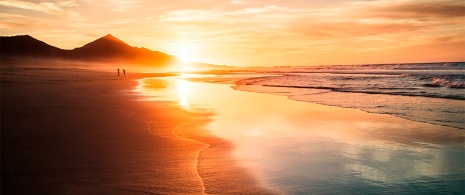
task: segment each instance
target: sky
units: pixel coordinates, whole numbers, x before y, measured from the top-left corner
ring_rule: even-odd
[[[132,46],[143,47],[177,56],[184,60],[224,65],[243,66],[273,66],[308,65],[398,63],[419,62],[465,61],[465,1],[461,0],[292,0],[101,0],[0,0],[0,36],[7,36],[28,34],[51,45],[65,49],[74,49],[105,35],[111,34]]]

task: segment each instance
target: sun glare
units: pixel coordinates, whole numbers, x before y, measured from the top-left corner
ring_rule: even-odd
[[[192,48],[188,45],[184,43],[180,43],[177,49],[177,56],[183,63],[188,62],[193,59],[192,58],[191,54],[192,52]]]
[[[191,64],[193,57],[193,52],[195,48],[190,44],[184,42],[180,42],[177,44],[176,55],[180,61],[178,71],[184,72],[193,71],[193,68]]]
[[[188,97],[190,89],[188,81],[187,81],[183,79],[178,79],[177,82],[177,86],[178,94],[180,99],[178,104],[182,106],[188,107],[189,106]]]

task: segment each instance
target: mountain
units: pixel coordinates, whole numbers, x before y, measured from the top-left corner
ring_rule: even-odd
[[[110,34],[107,35],[87,44],[82,47],[73,49],[72,54],[76,57],[80,59],[97,60],[117,60],[125,62],[141,64],[164,64],[177,61],[176,57],[160,52],[156,51],[152,51],[148,49],[144,48],[132,47],[119,39],[115,37]]]
[[[109,34],[85,45],[81,47],[73,49],[72,53],[76,55],[86,56],[90,58],[111,58],[115,57],[120,58],[127,58],[133,56],[133,48],[124,42]]]
[[[45,58],[54,58],[66,55],[66,51],[56,47],[47,44],[28,35],[19,35],[21,36],[7,37],[0,37],[0,53],[2,57],[6,56],[15,57],[24,57]]]
[[[24,58],[56,59],[84,61],[91,62],[122,63],[146,67],[157,66],[165,66],[177,63],[178,59],[175,57],[162,52],[154,51],[144,48],[133,47],[110,34],[107,35],[85,45],[81,47],[70,50],[61,49],[47,44],[28,35],[24,35],[8,37],[0,37],[0,51],[1,57]]]

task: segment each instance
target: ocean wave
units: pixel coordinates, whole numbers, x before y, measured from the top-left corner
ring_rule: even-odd
[[[461,62],[459,63],[441,63],[419,64],[406,64],[372,65],[337,66],[321,67],[280,67],[269,70],[266,73],[274,76],[265,76],[237,81],[235,85],[253,85],[280,88],[291,88],[300,91],[299,93],[304,93],[311,90],[326,90],[334,92],[373,94],[380,94],[394,96],[401,96],[422,97],[438,99],[465,100],[465,63]]]
[[[393,90],[390,92],[384,91],[382,91],[387,89],[387,88],[380,88],[379,91],[375,90],[359,90],[343,88],[339,88],[320,86],[306,86],[284,85],[269,85],[266,84],[262,85],[258,85],[261,86],[267,87],[286,88],[309,89],[321,89],[328,90],[336,92],[357,93],[370,94],[396,95],[405,96],[419,97],[438,98],[448,99],[459,100],[465,100],[465,97],[456,95],[438,94],[413,93],[408,91],[400,91],[403,90],[407,90],[404,88],[389,88],[389,90]],[[242,85],[237,83],[236,83],[236,85]],[[248,85],[254,85],[252,84],[245,84]]]
[[[407,64],[344,66],[318,67],[282,67],[265,72],[274,75],[241,80],[236,82],[236,86],[241,89],[250,89],[266,93],[285,95],[291,99],[335,106],[354,108],[377,113],[386,113],[411,120],[415,120],[465,129],[465,123],[463,123],[463,108],[465,104],[465,63],[453,63],[447,64],[433,63],[431,64]]]
[[[453,81],[442,78],[440,78],[436,77],[432,79],[432,84],[428,85],[434,87],[441,87],[441,86],[449,88],[465,88],[465,82],[463,81],[459,81],[455,80]]]

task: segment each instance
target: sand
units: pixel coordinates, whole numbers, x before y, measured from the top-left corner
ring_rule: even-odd
[[[206,113],[215,113],[206,124],[205,129],[210,133],[227,140],[227,144],[208,141],[202,138],[202,133],[177,128],[175,132],[189,138],[193,136],[195,140],[210,144],[218,149],[230,147],[234,147],[234,158],[254,173],[265,185],[289,194],[358,194],[362,191],[371,194],[381,193],[396,194],[426,193],[430,192],[456,194],[463,191],[464,131],[459,129],[412,121],[385,114],[368,113],[360,110],[289,100],[286,93],[280,95],[232,90],[230,84],[224,84],[225,78],[207,78],[207,82],[187,82],[188,74],[180,77],[171,77],[151,79],[143,79],[138,90],[155,100],[165,99],[177,102],[181,105],[185,105],[184,109],[204,109]],[[206,153],[213,157],[217,153],[219,157],[222,151],[209,148],[200,153],[200,159],[205,159],[198,164],[200,174],[205,181],[217,182],[211,187],[207,184],[207,191],[228,188],[228,185],[222,185],[221,180],[208,180],[209,176],[228,175],[227,171],[222,172],[221,166],[216,169],[215,165],[223,165],[229,167],[228,161],[222,163],[220,158],[202,158]],[[191,75],[194,79],[200,75]]]
[[[67,68],[6,68],[2,66],[1,76],[1,194],[204,194],[271,194],[272,192],[262,187],[248,170],[238,165],[230,154],[233,146],[225,140],[212,136],[202,129],[208,122],[208,117],[200,113],[191,113],[181,109],[172,102],[154,101],[140,101],[134,90],[137,79],[154,75],[128,73],[126,77],[116,76],[116,72],[104,72]]]

